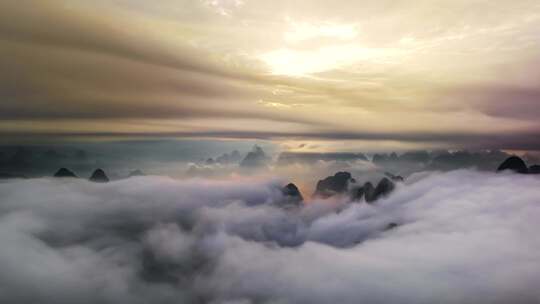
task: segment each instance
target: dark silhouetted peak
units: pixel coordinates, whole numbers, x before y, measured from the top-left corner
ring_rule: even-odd
[[[77,177],[73,172],[66,168],[60,168],[54,175],[54,177],[66,177],[75,178]]]
[[[92,174],[89,180],[93,182],[98,182],[102,183],[109,182],[109,179],[105,173],[102,169],[96,169]]]
[[[392,222],[390,223],[386,226],[384,230],[386,231],[395,229],[396,228],[399,226],[397,223]]]
[[[330,176],[318,181],[316,188],[315,195],[319,195],[324,197],[328,197],[336,194],[340,194],[346,192],[348,188],[349,183],[355,183],[356,181],[354,180],[349,172],[337,172],[334,176]]]
[[[298,206],[303,201],[303,197],[301,193],[296,185],[292,183],[288,183],[285,187],[282,188],[282,192],[285,197],[285,203],[288,205],[294,205]]]
[[[540,174],[540,165],[533,165],[529,167],[528,172],[530,174]]]
[[[145,176],[145,173],[138,169],[134,170],[129,173],[129,177],[140,176]]]
[[[243,167],[251,167],[249,168],[260,167],[266,165],[269,160],[269,157],[267,157],[263,149],[259,146],[255,145],[251,151],[247,153],[244,159],[240,162],[240,166]]]
[[[403,177],[399,175],[395,175],[391,173],[387,172],[385,172],[385,176],[386,176],[392,180],[392,181],[397,182],[403,182],[404,180],[404,178]]]
[[[353,192],[352,197],[353,201],[358,201],[364,198],[367,203],[371,203],[387,195],[393,191],[395,187],[395,185],[391,180],[387,178],[383,178],[377,185],[375,188],[372,183],[366,182],[362,187],[358,188]]]
[[[288,183],[283,189],[283,191],[284,195],[291,196],[302,197],[302,196],[298,188],[295,184],[291,183]]]
[[[512,156],[508,158],[498,167],[497,171],[510,170],[515,172],[524,174],[528,173],[528,169],[524,161],[519,157],[515,156]]]
[[[370,202],[374,201],[373,196],[374,198],[374,193],[375,189],[372,183],[370,182],[366,182],[362,188],[363,188],[363,192],[364,196],[366,202]]]
[[[379,182],[375,188],[373,186],[370,182],[365,183],[364,186],[358,189],[354,198],[355,200],[359,200],[363,197],[359,196],[362,192],[366,202],[370,203],[374,202],[380,198],[385,196],[394,190],[395,184],[389,179],[385,177]]]
[[[392,181],[385,177],[379,183],[375,189],[375,194],[378,199],[381,196],[385,196],[387,195],[394,190],[395,186],[395,185]]]

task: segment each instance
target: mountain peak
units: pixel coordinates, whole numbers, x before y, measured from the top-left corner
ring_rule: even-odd
[[[104,183],[109,182],[109,179],[105,173],[102,169],[96,169],[92,174],[90,178],[89,179],[90,181],[95,182]]]
[[[54,177],[60,178],[64,177],[77,178],[76,174],[69,170],[70,169],[64,168],[60,168],[54,175]]]
[[[296,185],[292,183],[288,184],[282,188],[282,192],[285,198],[287,204],[292,205],[299,206],[303,200],[303,197],[300,191]]]
[[[315,195],[319,195],[324,197],[328,197],[337,194],[341,194],[347,192],[349,183],[355,183],[356,181],[352,177],[351,173],[345,171],[341,171],[334,174],[333,176],[329,176],[322,180],[319,180],[316,187]]]
[[[519,157],[515,156],[512,156],[508,158],[498,167],[497,172],[508,170],[515,171],[513,172],[524,174],[528,173],[528,169],[524,161]]]

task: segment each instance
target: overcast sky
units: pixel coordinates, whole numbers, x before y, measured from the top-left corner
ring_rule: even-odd
[[[506,1],[456,0],[441,1],[337,0],[330,1],[168,0],[153,1],[133,0],[57,1],[5,0],[0,2],[0,135],[4,141],[139,139],[168,138],[266,140],[299,150],[315,147],[319,151],[362,149],[408,149],[422,147],[498,148],[516,150],[540,150],[540,32],[540,2],[534,0]]]

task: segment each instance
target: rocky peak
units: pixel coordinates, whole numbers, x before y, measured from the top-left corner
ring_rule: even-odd
[[[109,182],[109,179],[105,173],[102,169],[96,169],[92,174],[89,180],[93,182],[104,183]]]
[[[330,176],[318,181],[316,188],[315,194],[320,196],[327,197],[337,194],[341,194],[347,192],[349,184],[356,182],[349,172],[337,172],[334,176]]]
[[[391,193],[395,189],[395,184],[389,179],[385,177],[378,183],[375,188],[371,182],[367,182],[361,187],[355,190],[352,196],[352,200],[358,201],[364,198],[367,203],[371,203],[374,202],[380,198],[385,196]]]
[[[528,173],[528,169],[524,161],[519,157],[515,156],[512,156],[508,158],[498,167],[497,172],[508,170],[515,171],[513,172],[524,174]]]
[[[67,177],[73,178],[77,178],[76,174],[69,170],[70,169],[64,168],[60,168],[54,175],[54,177],[60,178]]]
[[[282,188],[282,192],[285,198],[285,204],[289,205],[293,205],[297,206],[300,205],[303,200],[303,197],[301,193],[296,185],[292,183],[288,184]]]

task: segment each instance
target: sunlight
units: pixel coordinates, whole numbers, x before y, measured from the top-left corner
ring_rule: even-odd
[[[287,48],[283,48],[265,53],[260,58],[269,68],[272,74],[292,76],[305,76],[311,74],[318,73],[343,67],[349,65],[364,61],[370,61],[370,63],[382,63],[389,58],[394,58],[402,53],[402,51],[394,48],[367,48],[359,46],[355,44],[346,44],[324,47],[312,50],[298,50]]]
[[[327,22],[317,24],[304,22],[299,23],[293,22],[291,24],[291,29],[284,34],[284,39],[288,42],[298,42],[316,38],[326,37],[327,38],[335,38],[341,40],[351,40],[357,37],[358,33],[356,24],[338,24]]]

